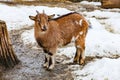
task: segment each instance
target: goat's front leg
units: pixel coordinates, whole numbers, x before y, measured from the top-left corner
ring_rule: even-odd
[[[46,52],[45,54],[45,61],[43,65],[44,68],[48,68],[49,66],[49,56]]]
[[[55,65],[55,61],[54,54],[49,53],[49,59],[48,70],[52,70],[53,69]]]

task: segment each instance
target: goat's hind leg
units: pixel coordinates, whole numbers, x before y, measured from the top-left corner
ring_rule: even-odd
[[[84,49],[83,49],[78,46],[77,48],[76,46],[76,53],[74,59],[74,63],[80,63],[78,64],[83,65],[85,62]]]
[[[79,63],[80,51],[76,46],[76,53],[74,59],[74,63]]]
[[[80,65],[84,65],[85,63],[85,54],[84,56],[85,52],[84,54],[85,49],[82,49],[81,52],[79,59],[79,63]]]
[[[83,40],[78,39],[78,41],[77,39],[75,43],[76,47],[76,54],[74,58],[74,62],[76,62],[80,64],[81,66],[83,64],[84,66],[85,61],[85,57],[84,53],[85,49],[85,41]],[[82,41],[82,42],[81,43],[81,41]]]

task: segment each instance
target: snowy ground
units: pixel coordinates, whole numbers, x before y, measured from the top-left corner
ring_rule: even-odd
[[[75,80],[119,80],[120,78],[119,73],[120,75],[120,21],[120,9],[116,9],[103,9],[95,10],[91,12],[85,11],[82,12],[83,15],[85,15],[86,19],[89,21],[92,28],[89,29],[86,39],[86,48],[85,55],[88,57],[94,57],[94,60],[89,61],[89,63],[85,63],[87,64],[82,68],[78,65],[70,65],[69,67],[72,72],[73,75]],[[65,14],[72,11],[62,8],[55,7],[37,6],[20,6],[20,5],[13,7],[14,6],[9,6],[2,4],[0,4],[0,19],[5,21],[7,22],[8,30],[11,31],[11,30],[23,28],[27,26],[27,27],[32,25],[34,23],[27,17],[30,15],[34,15],[36,14],[35,10],[42,12],[44,9],[47,14],[61,14],[59,15]],[[70,46],[62,48],[61,48],[58,50],[59,56],[64,55],[71,59],[68,60],[65,60],[62,62],[64,65],[70,62],[72,62],[75,52],[75,47],[72,45],[70,45]],[[21,38],[23,41],[25,46],[26,45],[32,45],[36,44],[35,40],[34,39],[34,30],[32,29],[28,30],[26,30],[21,34]],[[80,3],[80,4],[84,4],[98,6],[101,4],[99,3],[94,3],[96,2],[89,3],[85,1]],[[80,10],[77,12],[80,12],[81,14]],[[34,46],[31,48],[35,48]]]

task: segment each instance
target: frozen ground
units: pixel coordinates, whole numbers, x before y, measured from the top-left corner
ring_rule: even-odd
[[[86,49],[85,53],[86,57],[86,64],[84,67],[77,65],[69,65],[67,64],[71,63],[75,54],[75,48],[73,44],[70,45],[65,47],[58,50],[57,58],[57,62],[61,63],[56,65],[68,65],[68,68],[67,68],[63,68],[69,70],[72,74],[74,80],[119,80],[120,78],[119,73],[120,75],[120,22],[119,24],[120,18],[120,9],[105,9],[97,8],[97,10],[90,9],[78,6],[78,8],[74,10],[76,11],[83,14],[89,22],[92,28],[89,29],[86,39]],[[45,72],[42,67],[40,72],[39,70],[39,66],[37,65],[41,65],[43,62],[41,56],[37,53],[43,53],[39,47],[37,45],[34,39],[34,31],[32,27],[33,22],[29,20],[28,16],[30,15],[34,15],[36,14],[35,10],[42,12],[43,8],[47,14],[58,14],[60,15],[65,14],[72,11],[66,9],[66,8],[51,7],[41,6],[19,6],[21,5],[15,6],[8,6],[4,4],[0,4],[0,19],[1,19],[7,22],[7,25],[10,32],[14,32],[13,38],[14,37],[16,37],[15,40],[18,38],[15,34],[14,30],[16,30],[16,29],[20,31],[19,36],[19,41],[22,42],[22,47],[24,46],[28,46],[32,51],[33,52],[29,52],[29,50],[23,49],[20,52],[19,48],[14,49],[16,50],[17,54],[23,62],[23,65],[27,66],[25,68],[21,68],[18,73],[15,71],[12,73],[11,71],[11,79],[17,79],[15,74],[25,73],[23,74],[28,77],[25,79],[29,79],[29,77],[29,76],[33,76],[34,77],[34,75],[40,76],[42,72]],[[92,8],[95,7],[94,9],[102,4],[93,2],[90,3],[89,3],[85,1],[78,4],[93,6]],[[60,70],[64,67],[55,66],[60,68],[57,68],[54,70]],[[39,79],[43,77],[38,77],[40,78],[30,78],[31,79]],[[64,70],[62,71],[64,72],[60,72],[61,74],[65,72]],[[6,74],[8,78],[9,78],[9,74]],[[56,72],[54,72],[57,73],[52,75],[60,74]],[[16,42],[17,43],[18,47],[20,44]],[[59,79],[63,77],[61,75]],[[23,53],[26,51],[28,53]],[[36,74],[33,73],[34,70]],[[24,78],[20,78],[18,79],[22,79]],[[33,59],[36,58],[37,60]],[[49,73],[45,74],[48,75]],[[64,79],[68,80],[67,78]],[[27,73],[27,75],[24,74]],[[14,40],[13,43],[14,45]],[[50,75],[49,78],[51,77]]]

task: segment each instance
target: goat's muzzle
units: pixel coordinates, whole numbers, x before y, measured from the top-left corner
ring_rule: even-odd
[[[40,29],[43,31],[46,31],[47,30],[46,26],[44,26]]]

